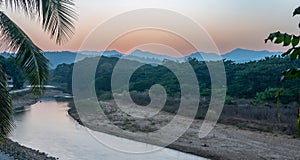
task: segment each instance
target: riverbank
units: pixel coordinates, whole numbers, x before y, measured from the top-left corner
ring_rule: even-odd
[[[25,146],[21,145],[20,144],[9,139],[8,139],[0,146],[0,150],[10,156],[16,159],[22,159],[39,160],[57,160],[58,158],[53,157],[49,156],[45,153],[38,150],[32,149]]]
[[[13,101],[12,101],[14,109],[17,110],[21,110],[34,104],[38,102],[41,97],[36,96],[32,94],[31,94],[30,90],[23,90],[25,91],[14,93],[13,92],[12,97]],[[60,91],[56,90],[46,90],[43,96],[44,97],[53,97],[57,95],[61,95],[64,94]]]
[[[0,150],[5,153],[16,159],[19,159],[21,155],[22,157],[23,155],[23,159],[42,160],[55,160],[59,158],[57,158],[49,156],[45,153],[41,152],[38,150],[32,149],[28,147],[21,145],[20,144],[9,139],[8,139],[0,146]],[[13,99],[13,105],[16,112],[19,112],[32,105],[38,102],[39,98],[33,95],[28,91],[23,91],[25,92],[19,92],[12,95]],[[59,93],[57,92],[59,91],[46,91],[45,96],[52,96]]]
[[[21,92],[13,94],[12,93],[12,97],[13,101],[12,101],[14,109],[17,110],[21,110],[36,103],[37,101],[38,103],[39,98],[31,94],[30,91],[23,91],[25,92]]]
[[[173,143],[166,147],[173,149],[212,159],[292,159],[296,159],[300,157],[300,152],[298,151],[300,147],[300,140],[287,135],[283,135],[258,131],[244,130],[235,126],[218,124],[208,136],[202,139],[197,138],[203,120],[194,120],[193,124],[189,128],[184,135],[183,135]],[[160,112],[158,117],[141,121],[135,121],[134,118],[120,111],[114,107],[114,103],[110,101],[100,103],[102,108],[107,111],[106,114],[109,120],[96,113],[90,112],[86,115],[81,113],[80,117],[83,122],[89,122],[87,127],[91,129],[126,138],[147,143],[159,145],[159,137],[151,139],[141,136],[145,130],[150,131],[155,130],[165,125],[172,119],[174,115],[164,112]],[[134,106],[126,106],[130,113],[138,113],[151,114],[148,110],[132,107]],[[114,126],[119,126],[121,129],[140,133],[135,136],[123,134],[116,130]],[[74,109],[71,109],[68,113],[75,119],[81,122],[78,115]],[[184,128],[184,124],[178,123],[174,129]],[[174,136],[171,131],[166,135],[161,136]]]

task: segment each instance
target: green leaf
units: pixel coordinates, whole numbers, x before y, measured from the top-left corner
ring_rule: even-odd
[[[265,39],[265,43],[269,42],[268,41],[269,39],[272,43],[273,41],[276,36],[277,33],[278,35],[278,32],[274,33],[272,33],[267,37],[269,38]]]
[[[298,78],[300,78],[300,68],[292,67],[291,68],[283,72],[282,71],[282,76],[283,74],[284,78],[281,79],[283,80],[288,77],[288,78],[292,80]]]
[[[292,36],[287,34],[284,34],[284,42],[283,46],[289,46],[291,44],[291,40]]]
[[[294,16],[300,14],[300,6],[294,10],[293,15]]]
[[[291,54],[290,58],[291,60],[295,60],[296,59],[299,54],[300,56],[300,49],[298,48],[294,50]]]
[[[283,57],[290,54],[294,49],[292,48],[290,49],[286,52],[281,55]]]
[[[284,40],[284,35],[280,34],[280,35],[276,37],[276,39],[274,43],[279,44],[283,42]]]
[[[11,97],[8,90],[7,86],[7,82],[6,77],[1,65],[0,66],[0,123],[0,142],[3,142],[8,134],[12,132],[12,130],[14,127],[13,118],[13,114],[14,112],[11,100]]]
[[[293,35],[292,42],[293,47],[297,46],[299,43],[300,37],[298,36]]]

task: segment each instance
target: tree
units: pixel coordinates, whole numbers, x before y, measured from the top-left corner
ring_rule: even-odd
[[[295,59],[300,59],[300,47],[299,43],[300,39],[300,35],[289,34],[287,33],[282,33],[280,31],[272,33],[271,33],[267,39],[265,41],[266,44],[269,40],[272,42],[274,41],[275,44],[283,44],[283,46],[291,46],[291,48],[286,51],[286,52],[282,54],[283,58],[285,56],[289,56],[292,61],[297,60]],[[295,67],[291,67],[291,68],[283,72],[281,80],[283,81],[287,77],[291,79],[300,78],[300,68]],[[298,135],[300,138],[300,106],[299,104],[298,113],[297,125],[298,131]],[[293,16],[300,15],[300,6],[294,10],[293,15]],[[300,29],[300,22],[298,26]],[[300,93],[299,95],[299,100],[300,98]]]
[[[1,49],[9,52],[16,53],[16,59],[21,68],[24,70],[25,77],[27,78],[30,85],[33,86],[32,92],[37,95],[41,95],[43,91],[41,86],[42,86],[47,82],[48,76],[48,64],[49,62],[40,48],[34,44],[30,38],[13,20],[8,17],[2,9],[9,9],[13,11],[19,11],[32,19],[39,21],[44,31],[49,34],[51,39],[55,39],[57,44],[61,45],[68,41],[73,34],[75,21],[77,16],[74,7],[73,0],[0,0],[1,9],[0,10],[0,38],[1,43],[0,45]],[[10,95],[8,91],[6,77],[1,65],[0,68],[0,141],[3,141],[13,128],[13,108]]]

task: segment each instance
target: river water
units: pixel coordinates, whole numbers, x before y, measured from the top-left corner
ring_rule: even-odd
[[[169,149],[164,149],[150,153],[140,154],[135,154],[123,153],[109,148],[100,143],[93,138],[87,130],[86,128],[80,125],[69,116],[67,112],[68,108],[66,102],[57,102],[52,98],[45,98],[41,101],[31,106],[27,111],[15,114],[15,118],[16,128],[14,132],[10,137],[11,139],[31,148],[39,149],[40,151],[45,152],[52,156],[57,157],[62,160],[137,160],[204,160],[204,158],[184,153]],[[98,132],[97,136],[101,135],[108,139],[111,139],[113,143],[124,142],[121,144],[129,144],[125,147],[148,147],[153,148],[155,146],[109,135]]]

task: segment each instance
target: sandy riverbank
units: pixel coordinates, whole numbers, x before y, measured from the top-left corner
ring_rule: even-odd
[[[238,128],[234,126],[218,124],[208,136],[202,139],[198,138],[198,135],[202,122],[201,120],[194,120],[193,124],[190,127],[183,135],[168,147],[177,150],[213,159],[286,159],[284,160],[291,159],[292,160],[300,158],[300,154],[299,150],[300,146],[300,140],[289,136],[256,131],[244,130]],[[115,108],[113,102],[100,102],[101,106],[106,110],[106,115],[109,119],[109,120],[92,112],[86,112],[89,114],[80,114],[82,122],[89,122],[85,125],[94,130],[104,132],[122,137],[144,142],[159,145],[160,137],[150,139],[146,136],[141,136],[146,131],[150,132],[159,128],[165,125],[172,119],[174,115],[164,112],[160,112],[158,116],[144,120],[137,121],[132,117]],[[126,108],[132,113],[144,113],[145,115],[150,114],[151,110],[147,110],[133,107],[134,106],[127,106]],[[125,134],[118,131],[114,126],[118,126],[126,131],[133,131],[135,136],[131,134]],[[72,117],[78,120],[78,116],[74,110],[69,111],[69,113]],[[177,123],[175,129],[183,128],[184,123]],[[168,132],[168,135],[161,135],[164,136],[173,136],[172,132]]]

